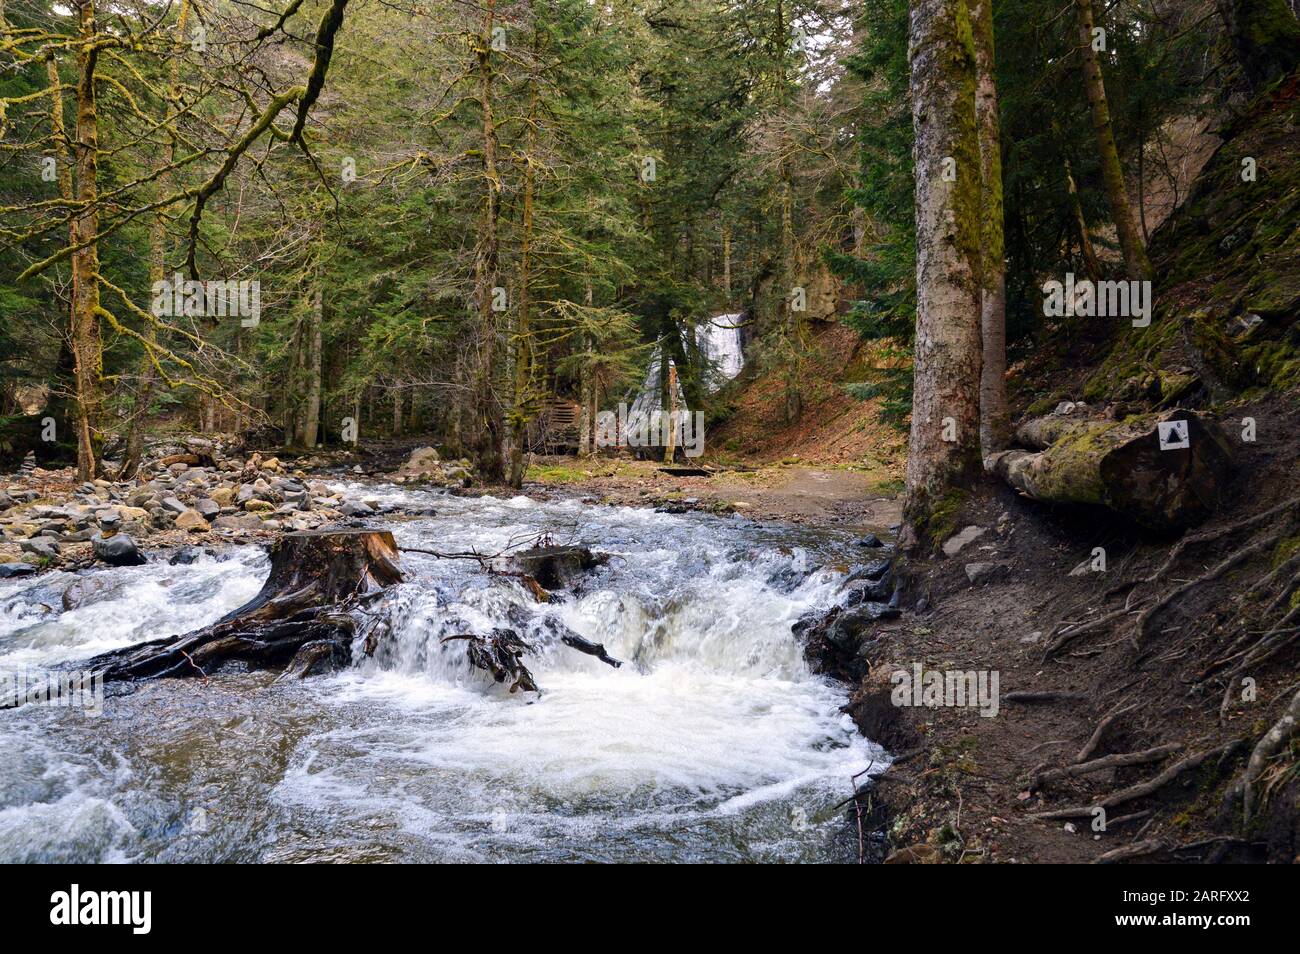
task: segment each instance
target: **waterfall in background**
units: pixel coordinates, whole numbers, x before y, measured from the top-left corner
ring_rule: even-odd
[[[710,391],[716,390],[739,374],[744,365],[739,326],[743,316],[739,313],[717,315],[697,330],[697,343],[700,350],[707,358],[712,366],[709,378]]]

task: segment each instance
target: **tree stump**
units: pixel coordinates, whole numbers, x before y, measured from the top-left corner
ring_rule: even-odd
[[[1231,472],[1231,449],[1220,427],[1214,422],[1182,409],[1156,414],[1139,415],[1119,421],[1031,421],[1016,433],[1023,442],[1046,447],[1041,451],[1008,450],[989,456],[990,469],[1027,496],[1045,502],[1104,506],[1129,517],[1146,528],[1159,531],[1183,529],[1204,520],[1216,509]],[[1161,424],[1184,423],[1187,438],[1161,441]]]
[[[352,611],[404,578],[397,565],[398,550],[390,531],[338,530],[284,534],[270,547],[271,571],[260,592],[250,601],[208,626],[187,634],[170,637],[97,656],[84,667],[102,673],[105,682],[208,674],[213,667],[236,660],[255,667],[287,666],[286,675],[306,676],[346,662],[359,625]]]

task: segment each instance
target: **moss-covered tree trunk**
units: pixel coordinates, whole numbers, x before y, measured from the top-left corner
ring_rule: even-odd
[[[494,72],[491,53],[497,0],[486,0],[483,9],[482,33],[474,40],[477,46],[478,98],[482,116],[481,124],[484,202],[483,220],[475,266],[475,289],[480,320],[478,356],[473,397],[475,433],[471,435],[479,475],[486,481],[501,481],[504,477],[502,450],[502,421],[495,386],[495,363],[497,344],[497,331],[494,307],[494,290],[498,278],[500,195],[501,187],[497,159],[498,134],[494,111]]]
[[[116,479],[130,479],[137,474],[142,457],[145,425],[158,375],[156,364],[157,357],[149,348],[156,340],[156,328],[152,322],[146,324],[143,334],[146,338],[145,351],[140,363],[140,375],[128,421],[123,460]],[[180,57],[174,53],[171,62],[166,101],[163,105],[163,126],[168,136],[168,147],[153,162],[154,186],[153,197],[156,202],[172,190],[173,178],[166,170],[176,159],[176,132],[168,125],[166,116],[178,94]],[[149,274],[151,289],[166,278],[166,224],[162,208],[158,209],[150,223],[149,240]],[[189,0],[181,0],[174,35],[177,45],[184,42],[190,6]]]
[[[529,86],[529,101],[525,143],[518,300],[515,311],[515,329],[511,339],[513,355],[514,385],[510,424],[511,428],[510,458],[508,479],[511,487],[521,488],[524,475],[524,457],[527,425],[532,416],[533,343],[530,312],[531,302],[530,293],[536,176],[535,165],[537,161],[539,109],[538,80],[533,76]],[[534,58],[537,54],[537,34],[534,30]]]
[[[936,503],[953,490],[976,480],[981,471],[979,440],[979,401],[981,362],[981,336],[978,277],[980,229],[980,154],[976,130],[975,53],[966,0],[917,0],[912,5],[910,94],[914,131],[917,292],[913,405],[907,469],[905,516],[914,527],[923,527]]]
[[[100,315],[98,235],[98,118],[96,92],[96,72],[99,49],[97,42],[94,0],[82,0],[77,6],[81,31],[78,64],[75,158],[77,211],[73,219],[72,292],[71,344],[74,358],[77,405],[76,420],[78,450],[77,469],[79,479],[89,480],[97,477],[97,459],[101,441],[100,422],[102,411],[102,349],[99,322]]]
[[[1217,0],[1218,9],[1225,22],[1227,33],[1235,55],[1247,80],[1254,89],[1259,89],[1295,70],[1300,63],[1300,23],[1285,0]]]
[[[1127,192],[1114,135],[1103,77],[1094,43],[1094,18],[1092,0],[1075,0],[1084,82],[1097,143],[1105,191],[1120,243],[1127,275],[1132,280],[1149,280],[1152,276],[1152,269]]]
[[[980,400],[980,435],[982,454],[986,456],[1006,446],[1009,434],[1009,418],[1006,387],[1006,308],[1002,180],[998,99],[996,84],[992,0],[970,0],[970,13],[976,58],[976,110],[981,168],[981,243],[982,257],[980,274],[982,357]]]
[[[313,298],[310,306],[305,337],[306,347],[306,389],[299,443],[305,448],[315,448],[319,439],[322,392],[322,365],[323,283],[319,262],[313,270]]]

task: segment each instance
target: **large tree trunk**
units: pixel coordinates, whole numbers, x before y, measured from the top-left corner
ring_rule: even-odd
[[[502,453],[502,420],[495,388],[495,363],[497,344],[497,331],[493,300],[498,274],[499,243],[498,228],[501,185],[497,163],[498,134],[494,114],[494,75],[491,56],[496,0],[486,0],[483,10],[483,25],[477,43],[483,165],[484,203],[483,229],[476,258],[475,288],[480,320],[478,357],[473,395],[475,464],[479,474],[487,482],[503,481],[504,473]]]
[[[1224,20],[1233,51],[1251,87],[1257,90],[1283,76],[1288,75],[1300,65],[1300,22],[1284,0],[1217,0],[1218,9]]]
[[[118,480],[131,479],[137,474],[142,457],[145,427],[157,378],[156,356],[150,347],[157,341],[155,325],[150,321],[145,327],[145,350],[140,367],[140,377],[129,418],[122,465],[117,475]],[[167,99],[163,106],[164,127],[168,135],[168,147],[154,162],[153,174],[158,177],[153,190],[153,197],[156,202],[172,191],[174,177],[164,170],[174,162],[176,150],[176,134],[166,126],[167,113],[178,93],[181,56],[174,53],[171,60]],[[155,288],[165,279],[167,238],[163,209],[158,209],[150,224],[150,284]],[[181,0],[173,37],[178,45],[184,43],[189,11],[189,0]]]
[[[982,257],[980,273],[982,360],[980,396],[980,426],[981,452],[985,456],[1006,447],[1010,426],[1006,387],[1006,309],[1002,179],[998,101],[996,85],[992,0],[971,0],[970,10],[977,66],[976,104],[981,168],[981,235]]]
[[[301,432],[301,445],[309,449],[315,448],[318,442],[321,407],[322,375],[322,341],[323,299],[322,280],[318,266],[316,270],[314,295],[309,317],[306,338],[307,349],[306,364],[307,385]]]
[[[82,481],[97,477],[97,461],[100,444],[102,356],[99,322],[100,300],[98,278],[99,264],[97,238],[99,224],[97,182],[98,156],[98,122],[96,92],[96,73],[98,48],[94,42],[96,31],[94,0],[79,0],[81,44],[78,54],[79,73],[76,94],[76,196],[81,208],[72,220],[73,246],[79,249],[72,254],[72,292],[71,345],[74,357],[77,405],[78,476]]]
[[[532,417],[533,338],[530,323],[530,293],[535,181],[535,163],[538,144],[539,98],[536,77],[530,83],[528,116],[524,162],[524,187],[522,213],[518,300],[516,306],[515,332],[511,339],[514,356],[514,384],[511,417],[511,442],[508,480],[511,487],[520,488],[523,482],[527,423]],[[534,58],[538,52],[536,45],[538,34],[534,31]]]
[[[907,471],[906,517],[913,527],[922,527],[936,502],[950,490],[976,479],[981,469],[979,442],[979,398],[981,363],[981,330],[977,273],[979,260],[980,160],[975,125],[975,66],[966,0],[916,0],[912,8],[910,46],[911,68],[910,90],[915,138],[917,269],[917,306],[913,402]]]
[[[235,659],[260,668],[288,664],[288,672],[302,676],[319,670],[323,664],[346,662],[359,625],[350,610],[374,598],[385,588],[402,580],[397,547],[389,531],[346,530],[285,534],[270,549],[272,567],[266,583],[252,600],[203,629],[104,654],[89,661],[82,667],[103,674],[105,682],[209,674],[214,667]],[[374,652],[373,634],[369,633],[364,652]]]
[[[1013,487],[1038,501],[1065,504],[1089,504],[1107,507],[1129,517],[1144,527],[1162,532],[1196,524],[1214,512],[1231,473],[1231,449],[1219,425],[1184,409],[1141,415],[1118,421],[1077,421],[1049,416],[1029,422],[1017,431],[1016,439],[1042,451],[1007,450],[991,457],[992,469]],[[1158,424],[1171,421],[1187,421],[1189,446],[1184,449],[1161,449]]]
[[[1097,53],[1093,46],[1094,18],[1092,0],[1075,0],[1079,31],[1084,80],[1097,142],[1105,190],[1121,246],[1126,272],[1130,280],[1149,280],[1153,273],[1128,196],[1114,136],[1103,78]]]

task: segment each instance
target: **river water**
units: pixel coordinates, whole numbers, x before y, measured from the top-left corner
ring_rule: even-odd
[[[43,705],[0,711],[0,861],[856,861],[857,837],[831,807],[851,793],[850,776],[886,761],[841,712],[844,688],[809,673],[789,628],[803,613],[831,605],[853,548],[848,534],[770,526],[729,518],[528,499],[469,498],[372,485],[351,492],[392,505],[435,508],[434,515],[389,522],[400,546],[497,552],[548,531],[558,543],[581,543],[612,556],[561,603],[539,604],[514,580],[487,575],[475,563],[404,553],[406,576],[382,608],[393,624],[379,651],[340,674],[280,683],[273,673],[238,673],[148,683],[105,699],[102,715]],[[35,579],[0,581],[0,672],[65,665],[109,649],[200,627],[252,597],[267,574],[268,560],[257,547],[236,547],[193,563],[95,571],[93,591],[77,609],[63,610],[62,593],[81,577],[61,571]],[[464,661],[464,642],[442,643],[441,636],[513,627],[538,649],[528,661],[543,694],[509,693]],[[558,643],[550,617],[605,647],[626,664],[618,670]]]

